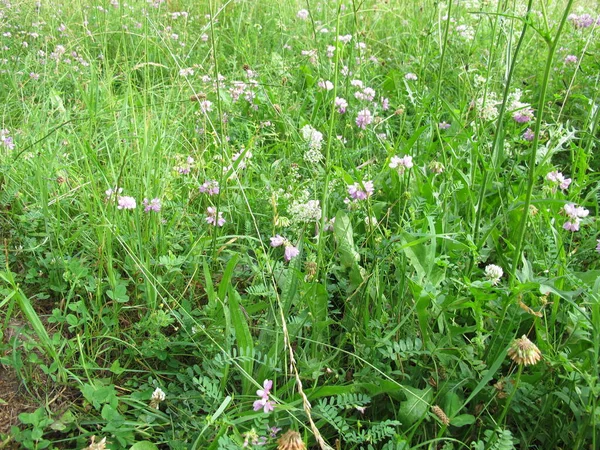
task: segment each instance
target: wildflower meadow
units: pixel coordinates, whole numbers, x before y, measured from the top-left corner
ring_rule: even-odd
[[[595,0],[151,0],[0,0],[0,449],[223,450],[241,449],[322,450],[600,449],[600,4]]]

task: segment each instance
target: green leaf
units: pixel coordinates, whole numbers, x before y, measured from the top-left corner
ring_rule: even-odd
[[[253,371],[253,364],[254,350],[253,339],[247,322],[241,307],[241,298],[238,292],[232,287],[230,287],[228,296],[229,304],[229,310],[232,322],[235,332],[236,341],[241,355],[246,356],[240,361],[240,365],[245,372],[242,382],[242,389],[245,395],[250,395],[253,389],[250,376],[251,378]]]
[[[408,386],[405,386],[405,394],[407,399],[401,403],[398,414],[400,421],[404,424],[409,425],[413,424],[425,416],[430,407],[430,404],[433,397],[433,393],[431,388],[429,388],[422,390]]]
[[[474,423],[476,419],[473,415],[467,414],[462,414],[451,419],[450,423],[452,426],[461,427],[466,425],[470,425]]]
[[[136,443],[130,447],[130,450],[158,450],[158,448],[154,443],[147,441],[141,441]]]

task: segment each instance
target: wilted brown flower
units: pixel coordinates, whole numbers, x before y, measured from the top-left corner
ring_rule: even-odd
[[[432,411],[440,420],[446,426],[450,424],[450,421],[448,417],[442,409],[442,408],[437,405],[432,406]]]
[[[306,450],[306,447],[300,435],[297,431],[289,430],[279,438],[277,450]]]
[[[106,448],[106,437],[105,437],[97,443],[95,443],[96,436],[92,436],[91,438],[91,442],[89,446],[84,448],[83,450],[105,450]]]
[[[520,338],[514,340],[508,351],[509,357],[515,362],[520,365],[533,365],[540,361],[542,357],[540,350],[535,344],[528,339],[526,335],[524,335]]]

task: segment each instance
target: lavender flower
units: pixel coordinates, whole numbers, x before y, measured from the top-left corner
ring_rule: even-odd
[[[344,98],[336,97],[335,100],[335,106],[337,109],[338,113],[343,114],[346,112],[346,108],[348,107],[348,103],[347,102]]]
[[[136,207],[136,202],[135,198],[128,196],[119,196],[117,201],[118,205],[117,208],[120,209],[135,209]]]
[[[148,212],[152,211],[156,212],[160,212],[161,208],[161,202],[159,198],[154,198],[150,200],[146,198],[143,199],[144,212]]]
[[[360,111],[359,112],[356,119],[356,124],[359,128],[364,129],[365,129],[367,125],[371,124],[373,120],[373,117],[369,109],[364,109]]]
[[[219,211],[217,216],[217,212],[216,208],[212,207],[208,207],[207,210],[207,216],[205,219],[207,223],[212,225],[215,226],[222,227],[226,222],[226,220],[222,217],[222,213],[223,212]]]
[[[590,211],[585,208],[580,206],[576,206],[572,203],[564,205],[564,211],[567,215],[569,219],[563,226],[564,229],[568,231],[574,232],[579,230],[580,219],[588,216]]]
[[[389,167],[393,169],[397,169],[399,174],[401,175],[408,169],[412,168],[414,164],[413,165],[412,157],[408,155],[401,158],[397,156],[393,156],[390,161]]]
[[[547,174],[546,177],[547,180],[559,186],[561,190],[567,190],[572,181],[570,178],[565,178],[563,174],[560,172],[556,171],[552,171]],[[553,189],[556,190],[556,188]]]
[[[206,193],[210,196],[216,195],[219,194],[220,190],[218,181],[214,180],[208,180],[203,183],[199,188],[199,192],[202,193]]]
[[[266,414],[274,410],[274,406],[272,402],[269,398],[270,391],[273,385],[273,381],[266,379],[263,383],[263,389],[256,390],[256,395],[261,397],[253,403],[253,407],[254,411],[258,411],[262,408],[265,414]]]
[[[351,198],[355,200],[365,200],[373,194],[374,190],[374,186],[372,181],[366,181],[361,184],[359,183],[355,183],[352,185],[348,186],[348,192]]]

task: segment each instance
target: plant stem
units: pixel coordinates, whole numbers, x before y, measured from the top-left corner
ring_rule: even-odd
[[[511,287],[514,283],[515,279],[514,275],[516,272],[523,248],[523,244],[533,189],[535,181],[535,166],[541,126],[545,105],[545,101],[553,60],[562,30],[566,21],[572,6],[573,0],[569,0],[564,12],[554,39],[549,42],[548,56],[546,62],[538,105],[534,136],[529,157],[529,162],[526,193],[521,220],[518,231],[518,234],[512,266],[512,271],[513,275],[510,280]]]

